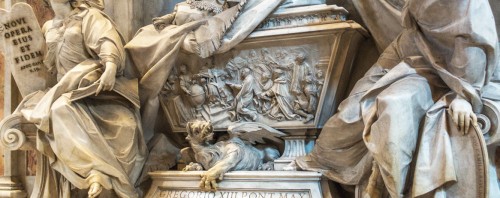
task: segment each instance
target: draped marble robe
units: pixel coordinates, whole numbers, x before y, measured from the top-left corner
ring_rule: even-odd
[[[37,125],[37,150],[44,156],[41,161],[42,171],[38,173],[32,197],[71,197],[71,186],[81,189],[88,189],[92,183],[98,182],[105,189],[112,189],[119,197],[139,197],[134,185],[141,172],[147,153],[146,145],[142,135],[140,123],[137,79],[131,80],[121,76],[125,65],[124,41],[107,15],[83,2],[79,7],[72,11],[71,15],[58,25],[49,20],[43,27],[48,48],[47,56],[44,63],[57,69],[58,75],[58,83],[48,90],[35,92],[25,97],[14,113],[21,113],[28,121]],[[110,61],[118,65],[116,81],[113,91],[102,92],[96,97],[97,83],[105,68],[103,64]]]
[[[373,159],[377,163],[386,187],[392,197],[419,196],[438,190],[446,184],[455,181],[457,177],[448,132],[455,126],[451,124],[446,111],[451,101],[456,97],[462,97],[471,103],[474,112],[479,113],[482,107],[482,97],[499,101],[498,76],[498,42],[492,13],[487,0],[462,0],[458,1],[436,0],[408,0],[401,14],[403,30],[388,46],[381,55],[377,62],[357,83],[348,98],[340,104],[339,110],[325,125],[313,151],[307,156],[297,159],[297,164],[304,169],[321,171],[331,179],[344,184],[357,185],[364,179],[370,171]],[[384,24],[376,24],[377,18],[368,19],[364,17],[368,27],[377,27],[373,33],[380,47],[384,45],[384,38],[390,37],[390,30],[397,30],[400,23],[390,24],[384,30],[384,25],[388,21],[382,20]],[[354,3],[359,10],[377,10],[376,6],[386,8],[380,10],[385,19],[391,19],[390,14],[399,15],[396,9],[390,9],[384,1],[369,1],[359,0]],[[414,159],[418,163],[410,180],[410,165]],[[405,192],[409,181],[412,188],[411,196]],[[422,139],[417,151],[419,132]],[[372,12],[360,13],[367,16]]]

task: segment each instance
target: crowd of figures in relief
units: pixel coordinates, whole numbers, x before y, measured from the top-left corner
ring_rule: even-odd
[[[162,90],[163,95],[168,101],[172,101],[170,107],[175,109],[174,121],[181,126],[185,126],[187,122],[194,120],[202,120],[211,121],[216,125],[226,122],[235,123],[245,121],[263,121],[269,123],[280,121],[300,121],[304,123],[310,123],[314,120],[321,91],[324,84],[324,69],[312,60],[309,60],[308,54],[302,49],[289,49],[283,48],[271,50],[267,48],[242,51],[238,56],[228,60],[226,64],[221,66],[209,62],[200,67],[194,65],[178,64],[169,77]]]

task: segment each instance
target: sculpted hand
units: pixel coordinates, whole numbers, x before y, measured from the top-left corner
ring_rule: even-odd
[[[171,13],[173,14],[168,14],[164,16],[160,17],[156,17],[152,19],[154,27],[158,30],[163,30],[166,26],[171,24],[175,17],[175,13]]]
[[[219,170],[212,168],[205,173],[201,175],[202,178],[200,184],[200,188],[205,191],[217,191],[218,186],[217,181],[217,179],[222,180],[223,178],[223,173]]]
[[[111,62],[106,62],[106,65],[104,73],[103,73],[98,82],[99,83],[99,87],[98,87],[96,92],[96,96],[102,91],[110,91],[113,89],[115,82],[116,78],[117,66],[115,63]]]
[[[94,198],[98,196],[102,191],[102,187],[99,183],[95,182],[96,183],[92,183],[89,189],[88,193],[88,197],[90,198]]]
[[[472,108],[471,104],[467,101],[461,98],[455,98],[450,105],[450,113],[452,116],[453,120],[455,124],[464,135],[468,133],[471,123],[473,126],[477,126],[477,117],[473,111]]]

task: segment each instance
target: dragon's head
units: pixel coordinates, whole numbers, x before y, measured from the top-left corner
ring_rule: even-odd
[[[192,143],[205,143],[210,141],[213,140],[214,133],[213,132],[213,127],[211,123],[212,122],[202,121],[192,121],[194,122],[189,122],[186,127],[188,135],[187,134],[186,140],[190,141]]]

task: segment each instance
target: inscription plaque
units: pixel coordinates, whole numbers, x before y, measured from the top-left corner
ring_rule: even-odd
[[[273,192],[251,191],[223,191],[207,192],[196,190],[180,190],[160,189],[157,194],[159,198],[311,198],[310,193],[306,191],[298,192],[287,192],[281,191]]]
[[[218,183],[218,187],[216,191],[202,191],[199,186],[201,175],[205,172],[201,171],[158,171],[149,173],[153,181],[152,185],[145,197],[150,198],[223,198],[323,198],[322,191],[324,190],[329,191],[329,189],[322,187],[322,174],[317,172],[295,171],[237,171],[229,172],[224,175],[224,180]]]
[[[43,64],[45,44],[44,37],[35,15],[32,9],[28,4],[22,3],[18,3],[13,6],[11,12],[0,8],[0,49],[4,54],[5,58],[5,65],[9,67],[23,97],[35,91],[43,90],[51,86],[56,82],[53,76]]]

